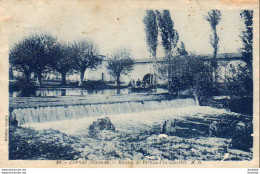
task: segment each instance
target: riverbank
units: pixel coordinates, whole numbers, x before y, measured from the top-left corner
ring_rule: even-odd
[[[33,129],[28,128],[16,127],[11,126],[9,129],[9,159],[12,160],[58,160],[56,159],[65,160],[69,160],[78,159],[80,154],[78,151],[73,148],[70,144],[75,142],[76,138],[65,134],[53,129],[47,130],[37,131]]]
[[[42,83],[41,87],[38,87],[37,84],[37,83],[35,79],[30,81],[30,82],[32,86],[35,86],[35,89],[43,88],[52,89],[61,89],[59,88],[68,89],[72,89],[77,88],[93,90],[115,89],[117,89],[127,88],[128,84],[123,83],[118,86],[113,82],[106,82],[91,80],[85,81],[83,82],[83,86],[78,86],[78,82],[73,81],[69,81],[65,84],[61,84],[61,82],[57,80],[43,80]],[[23,79],[20,79],[16,80],[9,80],[9,90],[12,91],[16,91],[16,92],[24,89],[24,83],[28,83],[28,81],[26,81]]]
[[[240,97],[221,96],[216,96],[203,101],[201,104],[203,106],[208,106],[218,108],[224,108],[229,110],[232,112],[234,112],[250,116],[253,116],[253,97],[248,96]]]

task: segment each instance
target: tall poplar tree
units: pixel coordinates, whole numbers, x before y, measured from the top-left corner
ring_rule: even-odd
[[[212,34],[210,36],[210,43],[213,48],[213,58],[211,59],[212,75],[212,79],[214,84],[216,81],[217,65],[218,67],[217,60],[217,54],[219,50],[219,44],[218,46],[219,40],[219,38],[217,34],[217,26],[219,23],[221,19],[221,11],[219,10],[210,10],[205,18],[209,23],[211,27]]]
[[[175,48],[178,42],[179,38],[179,36],[178,32],[174,29],[174,24],[171,18],[171,16],[169,10],[164,10],[161,12],[157,10],[156,11],[157,21],[160,31],[160,35],[162,40],[162,44],[164,48],[166,57],[167,57],[170,55],[172,55],[173,48]]]
[[[145,24],[146,40],[147,46],[148,44],[149,51],[153,59],[153,84],[155,84],[155,76],[156,66],[155,68],[156,60],[156,55],[158,43],[158,27],[156,19],[156,15],[154,11],[152,10],[147,10],[146,13],[146,15],[143,20],[144,24]]]
[[[253,51],[253,11],[251,10],[243,10],[240,14],[240,15],[244,22],[245,26],[245,28],[243,29],[241,34],[240,37],[242,40],[243,44],[243,48],[240,49],[240,51],[242,54],[242,58],[252,72]]]

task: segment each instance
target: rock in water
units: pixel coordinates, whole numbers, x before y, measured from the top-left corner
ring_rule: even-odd
[[[177,119],[171,119],[173,120],[168,120],[163,122],[163,124],[161,128],[161,132],[162,134],[171,135],[175,135],[176,129],[176,125],[178,121]]]
[[[13,108],[9,108],[9,126],[12,126],[17,127],[18,126],[18,122],[15,116],[12,115],[12,113],[14,109]]]
[[[12,126],[17,127],[18,125],[18,121],[15,119],[11,118],[9,122],[9,126]]]
[[[107,117],[99,119],[98,120],[93,122],[89,127],[89,134],[91,137],[95,136],[95,135],[103,130],[106,130],[115,131],[115,127],[111,122],[109,118],[110,117]]]
[[[241,121],[237,123],[234,131],[234,134],[233,134],[231,143],[233,148],[236,148],[242,150],[247,150],[245,151],[249,150],[250,147],[251,149],[252,143],[252,136],[247,133],[251,131],[247,131],[247,125]]]
[[[218,134],[218,122],[216,121],[212,121],[214,122],[210,124],[209,129],[209,136],[217,136]]]

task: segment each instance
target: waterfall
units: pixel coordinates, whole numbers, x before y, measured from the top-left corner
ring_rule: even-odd
[[[165,100],[159,101],[153,101],[131,102],[109,103],[82,105],[61,106],[53,107],[44,107],[30,108],[14,109],[11,116],[17,119],[19,125],[24,125],[22,124],[29,123],[46,122],[63,120],[70,119],[77,119],[87,117],[107,116],[128,113],[132,113],[144,111],[159,110],[174,108],[179,108],[189,106],[198,106],[197,102],[193,99],[188,98],[188,99]]]

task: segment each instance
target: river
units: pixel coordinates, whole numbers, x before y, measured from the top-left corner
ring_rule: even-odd
[[[151,93],[149,94],[156,93],[163,93],[167,92],[167,89],[160,88],[147,90],[137,90],[133,91],[133,90],[127,88],[117,89],[92,89],[72,88],[40,88],[36,90],[36,92],[30,97],[45,97],[64,96],[83,96],[100,94],[109,95],[125,94],[138,93]],[[24,97],[21,92],[17,91],[9,91],[9,97]]]

